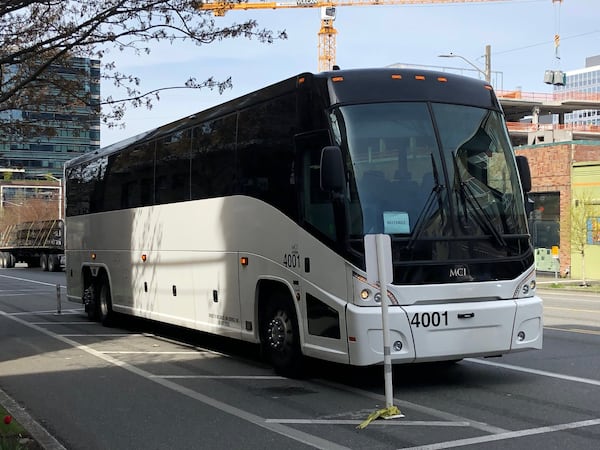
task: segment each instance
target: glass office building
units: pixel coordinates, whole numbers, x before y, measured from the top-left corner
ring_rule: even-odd
[[[576,93],[578,98],[585,99],[585,96],[590,94],[595,95],[600,95],[600,55],[586,58],[586,63],[585,68],[566,72],[566,81],[564,86],[554,86],[554,93],[558,94],[565,93]],[[565,124],[582,125],[600,125],[600,110],[579,110],[565,114]]]
[[[52,101],[35,111],[19,110],[11,110],[0,113],[0,120],[9,121],[26,120],[53,131],[44,134],[33,136],[0,136],[0,168],[13,169],[23,169],[23,177],[30,178],[48,174],[62,179],[62,170],[65,161],[85,153],[99,149],[100,145],[100,116],[97,109],[81,104],[66,109],[61,104],[59,95],[53,105]],[[66,79],[79,81],[81,90],[89,95],[92,101],[100,102],[100,61],[86,58],[71,58],[67,67],[58,65],[52,66],[50,70]],[[12,69],[4,67],[4,71]]]

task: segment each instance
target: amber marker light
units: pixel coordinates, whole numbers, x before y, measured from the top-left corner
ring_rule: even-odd
[[[402,75],[398,74],[392,74],[391,77],[393,79],[398,80],[402,79]]]
[[[240,257],[240,264],[243,266],[247,266],[249,262],[249,261],[248,257]]]
[[[343,76],[336,76],[331,78],[331,80],[334,82],[340,82],[344,80]]]
[[[436,79],[440,82],[444,82],[444,83],[448,81],[446,77],[439,77]]]
[[[141,260],[144,262],[148,261],[147,260],[147,256],[146,254],[142,254],[141,256]]]
[[[303,77],[299,77],[298,80],[298,84],[303,84],[305,82],[305,78]]]
[[[421,75],[416,75],[415,78],[416,80],[420,80],[422,81],[426,79],[425,76]]]
[[[91,253],[91,259],[94,260],[95,260],[97,256],[96,253]]]

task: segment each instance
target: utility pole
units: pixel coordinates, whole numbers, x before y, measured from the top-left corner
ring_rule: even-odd
[[[486,82],[491,84],[491,45],[487,44],[485,48],[485,78]]]

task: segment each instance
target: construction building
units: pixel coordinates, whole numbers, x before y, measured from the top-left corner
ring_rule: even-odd
[[[530,219],[530,230],[536,253],[536,266],[539,271],[552,272],[559,276],[569,276],[574,279],[591,279],[600,280],[600,118],[597,112],[600,107],[600,56],[586,59],[586,68],[567,72],[565,86],[555,86],[553,94],[497,91],[505,112],[509,131],[516,154],[526,156],[531,167],[533,189],[529,197],[534,203],[534,210]]]

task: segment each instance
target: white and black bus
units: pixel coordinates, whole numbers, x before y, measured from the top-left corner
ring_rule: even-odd
[[[66,270],[69,300],[83,302],[90,317],[107,323],[114,313],[128,314],[261,344],[278,371],[293,375],[305,356],[360,366],[383,363],[383,346],[379,289],[366,278],[364,235],[383,232],[392,238],[393,280],[387,287],[393,363],[451,360],[474,356],[493,356],[542,347],[542,302],[535,292],[534,255],[527,226],[525,198],[531,184],[527,162],[513,155],[502,111],[491,86],[482,81],[444,73],[388,68],[305,73],[66,163]]]

